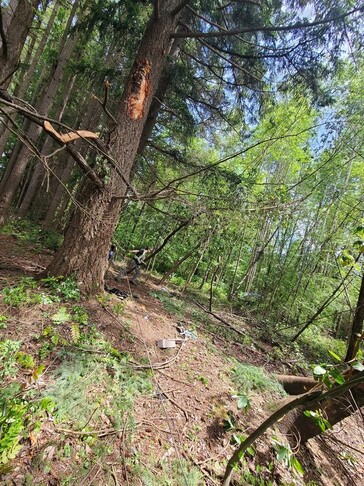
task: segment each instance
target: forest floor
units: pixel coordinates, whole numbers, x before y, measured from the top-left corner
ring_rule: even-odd
[[[33,364],[26,366],[19,358],[5,378],[3,386],[18,382],[21,389],[11,399],[23,396],[24,403],[31,404],[40,397],[51,397],[55,405],[42,412],[29,405],[18,434],[21,439],[8,468],[0,465],[0,483],[6,485],[204,485],[220,484],[227,461],[239,441],[271,414],[274,403],[282,399],[278,386],[271,386],[269,374],[292,372],[292,363],[264,337],[264,325],[220,309],[220,315],[244,333],[239,335],[201,310],[194,301],[195,295],[182,292],[171,285],[159,286],[155,277],[144,273],[137,286],[130,288],[126,278],[120,283],[115,281],[116,268],[109,269],[106,281],[107,286],[125,291],[130,296],[122,301],[110,292],[90,300],[56,300],[40,281],[31,288],[22,283],[24,278],[35,278],[52,257],[52,252],[12,235],[0,235],[0,310],[1,340],[19,341],[20,350],[33,358]],[[364,470],[362,458],[363,434],[361,416],[355,414],[318,439],[312,440],[296,454],[305,471],[303,477],[277,460],[272,436],[283,446],[287,442],[277,429],[267,432],[245,458],[243,468],[234,479],[234,485],[363,485]],[[249,365],[248,370],[260,369],[268,377],[266,387],[251,386],[249,390],[236,377],[240,364]],[[192,331],[193,337],[171,349],[159,349],[156,343],[160,339],[181,338],[177,327]],[[9,357],[0,349],[0,369]],[[239,397],[252,405],[238,407]],[[12,294],[13,302],[5,298]],[[289,461],[290,451],[284,456]]]

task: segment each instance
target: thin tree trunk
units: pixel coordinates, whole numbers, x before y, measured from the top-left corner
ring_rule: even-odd
[[[38,66],[41,55],[48,40],[50,32],[54,23],[56,15],[59,9],[60,5],[59,0],[54,2],[54,6],[46,28],[44,32],[34,55],[29,66],[14,91],[14,95],[19,98],[23,98],[27,90],[28,90],[35,71],[39,66]],[[0,153],[3,153],[5,148],[11,132],[6,129],[5,125],[2,126],[0,137]]]
[[[158,285],[162,285],[169,277],[173,272],[177,270],[177,268],[193,254],[199,246],[201,244],[199,244],[194,247],[186,254],[183,257],[176,261],[174,265],[168,271],[158,283]]]
[[[25,169],[32,155],[32,153],[27,146],[23,146],[8,178],[1,194],[0,201],[0,225],[4,224],[13,198]],[[52,107],[53,102],[63,77],[67,63],[71,55],[79,37],[79,33],[76,33],[73,37],[69,38],[65,44],[61,54],[54,74],[44,95],[38,111],[43,115],[47,115]],[[34,142],[38,137],[42,131],[42,127],[38,125],[32,125],[28,133],[28,137]],[[72,17],[75,12],[75,4],[72,13]]]
[[[214,230],[210,232],[209,232],[207,237],[202,244],[198,253],[199,253],[198,257],[195,263],[193,264],[192,269],[182,290],[182,294],[184,292],[190,283],[200,264],[209,245],[212,236],[214,232]]]
[[[345,359],[345,362],[348,362],[354,359],[358,351],[360,342],[363,338],[364,307],[364,274],[363,274],[356,308],[354,316],[353,321],[347,352]]]
[[[23,199],[22,200],[19,209],[19,216],[24,217],[30,206],[37,192],[42,179],[46,173],[44,163],[38,160],[35,165],[32,177]],[[58,110],[58,114],[54,117],[60,121],[61,121],[66,106],[73,89],[76,78],[76,74],[70,78],[70,79],[62,97],[62,104]],[[53,139],[48,137],[45,142],[42,149],[42,154],[47,155],[51,149],[54,143]]]
[[[59,178],[56,190],[53,196],[42,225],[43,229],[51,229],[53,225],[52,224],[54,220],[56,212],[58,207],[61,203],[62,197],[65,193],[65,187],[74,167],[74,160],[68,157],[66,164]]]
[[[237,258],[233,276],[229,289],[229,299],[231,299],[235,292],[235,287],[234,289],[237,274],[240,264],[243,246],[244,244],[244,232],[243,232],[240,238],[241,242],[239,247],[238,256]]]

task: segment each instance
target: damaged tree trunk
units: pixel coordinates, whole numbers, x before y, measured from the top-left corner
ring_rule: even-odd
[[[128,188],[127,183],[132,171],[149,109],[154,95],[158,87],[164,65],[171,47],[171,35],[176,29],[178,12],[187,2],[176,1],[159,4],[158,15],[152,15],[147,27],[130,73],[125,85],[117,116],[117,125],[110,144],[110,153],[116,165],[111,167],[111,172],[108,181],[104,181],[103,187],[98,187],[89,180],[84,184],[80,194],[79,203],[75,208],[65,235],[63,244],[46,271],[50,275],[75,275],[83,292],[94,293],[103,288],[103,280],[107,265],[107,253]]]

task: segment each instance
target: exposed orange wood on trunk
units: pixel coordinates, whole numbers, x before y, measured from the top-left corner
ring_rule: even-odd
[[[132,120],[138,120],[143,118],[144,114],[144,108],[148,95],[150,91],[150,80],[149,76],[151,69],[151,64],[148,60],[143,60],[138,63],[134,73],[133,72],[129,98],[128,99],[128,111],[129,115]]]

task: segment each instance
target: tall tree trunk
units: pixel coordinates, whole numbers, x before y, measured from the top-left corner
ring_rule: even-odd
[[[176,29],[178,7],[185,5],[183,1],[160,2],[158,15],[153,15],[148,24],[130,73],[126,82],[117,117],[118,124],[111,145],[111,154],[117,165],[118,171],[112,171],[110,179],[101,189],[88,182],[84,186],[80,196],[80,203],[83,208],[75,207],[63,244],[45,273],[55,275],[68,275],[75,273],[84,293],[96,292],[103,288],[103,280],[107,265],[107,251],[118,220],[123,201],[127,191],[127,183],[134,165],[141,137],[152,100],[158,87],[162,71],[171,46],[170,36]]]
[[[166,273],[158,283],[158,285],[162,285],[177,268],[193,254],[196,250],[200,244],[200,243],[196,246],[195,246],[181,258],[175,262],[168,272]]]
[[[32,153],[28,146],[23,146],[2,191],[0,198],[0,225],[4,224],[13,198],[26,167],[32,155]],[[55,71],[40,104],[38,111],[43,115],[48,115],[63,77],[67,63],[74,49],[80,33],[77,33],[68,39],[63,48]],[[42,127],[37,125],[32,125],[28,133],[28,137],[34,142],[38,137],[42,131]],[[73,19],[76,10],[73,9],[71,14]]]
[[[193,264],[192,268],[184,286],[182,290],[182,294],[184,292],[189,285],[200,264],[209,245],[212,236],[215,230],[215,227],[213,230],[208,232],[207,238],[203,241],[199,249],[198,253],[198,257],[194,263]]]
[[[19,213],[19,217],[24,217],[28,210],[38,190],[42,179],[46,173],[44,163],[38,160],[35,165],[34,170],[29,185],[26,190],[24,196],[20,202]],[[76,74],[70,78],[62,97],[62,103],[58,110],[58,114],[54,117],[61,122],[64,111],[69,99],[76,79]],[[53,138],[48,137],[45,142],[42,149],[42,154],[47,155],[54,144]]]
[[[231,299],[235,292],[235,283],[237,274],[240,264],[243,246],[245,242],[244,241],[245,227],[244,230],[239,239],[240,239],[240,243],[234,271],[233,277],[230,283],[229,290],[229,299]]]
[[[44,32],[32,59],[30,64],[14,91],[14,95],[19,98],[23,98],[30,85],[34,73],[38,66],[39,61],[42,54],[47,41],[57,13],[60,6],[59,0],[57,0],[54,5],[51,15],[48,21],[47,26]],[[0,153],[3,153],[11,132],[6,129],[5,124],[0,131]]]
[[[62,198],[65,192],[65,187],[74,167],[74,160],[68,157],[66,165],[60,175],[56,190],[52,198],[51,202],[49,206],[42,225],[43,229],[50,229],[54,226],[52,224],[55,218],[56,212],[61,203]]]
[[[35,12],[41,0],[35,0],[31,1],[20,1],[18,2],[9,22],[7,27],[5,23],[6,31],[3,24],[2,29],[3,35],[1,36],[0,59],[0,88],[5,89],[9,86],[12,76],[17,69],[21,53],[32,23]],[[2,15],[4,11],[4,7],[0,7],[0,12]],[[1,17],[0,21],[3,22]]]
[[[364,274],[363,274],[356,308],[353,321],[347,352],[345,359],[345,362],[348,362],[355,358],[358,351],[361,338],[363,333],[364,311]]]

